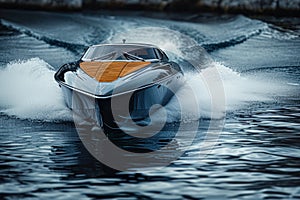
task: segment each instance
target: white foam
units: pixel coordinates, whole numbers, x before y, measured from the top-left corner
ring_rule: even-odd
[[[182,110],[179,108],[174,97],[165,108],[169,114],[168,122],[172,122],[181,120],[186,121],[198,120],[200,118],[223,118],[227,111],[235,110],[247,105],[250,101],[267,101],[272,99],[268,94],[273,94],[278,88],[274,82],[268,84],[264,81],[250,79],[246,77],[242,77],[240,74],[221,64],[216,62],[211,62],[206,68],[201,70],[200,73],[189,73],[185,74],[187,82],[175,95],[180,102]],[[29,119],[47,121],[72,121],[72,115],[68,108],[65,106],[61,90],[53,78],[54,72],[49,64],[38,58],[31,58],[33,59],[12,62],[6,65],[0,72],[0,104],[1,112],[23,119]],[[222,95],[217,98],[213,98],[212,94],[213,90],[218,90],[217,94]],[[196,108],[193,100],[196,99]],[[160,116],[158,111],[155,116]],[[225,101],[222,100],[224,94]],[[212,101],[216,105],[214,107]],[[215,87],[208,87],[212,85]]]
[[[138,27],[140,28],[129,29],[126,31],[119,32],[112,36],[108,42],[115,43],[119,43],[124,39],[126,39],[126,43],[143,43],[156,45],[158,46],[164,51],[175,53],[177,55],[182,56],[182,51],[180,48],[187,46],[192,46],[198,43],[187,36],[186,36],[177,31],[172,30],[168,28],[156,27]]]
[[[224,117],[228,111],[231,111],[242,108],[252,102],[269,101],[273,99],[268,95],[268,92],[276,90],[276,87],[270,88],[264,81],[252,80],[247,78],[217,62],[211,62],[210,66],[204,69],[199,73],[189,73],[185,75],[187,82],[176,94],[177,99],[179,99],[181,108],[180,110],[176,98],[172,99],[169,104],[165,107],[169,114],[168,122],[171,122],[181,120],[189,122],[190,121],[198,120],[199,118],[218,119]],[[192,101],[196,98],[196,104]]]
[[[117,33],[111,37],[111,43],[121,42],[123,38],[129,43],[148,43],[155,44],[163,50],[171,53],[171,60],[178,61],[185,60],[198,69],[199,73],[188,73],[185,75],[187,80],[186,84],[176,93],[176,97],[180,100],[181,108],[179,108],[174,97],[165,108],[171,117],[168,118],[169,121],[178,121],[180,118],[185,121],[198,120],[200,117],[205,118],[220,118],[225,116],[226,112],[238,109],[246,105],[250,102],[257,101],[266,101],[271,100],[269,93],[272,93],[278,89],[275,83],[269,84],[262,80],[256,80],[242,76],[238,73],[220,63],[213,61],[205,50],[199,46],[195,40],[177,31],[172,30],[168,28],[154,27],[141,27],[137,28],[128,28],[128,30]],[[197,106],[194,105],[193,99],[197,100]]]
[[[198,73],[188,73],[185,75],[187,80],[186,84],[175,94],[180,101],[182,109],[179,109],[175,98],[171,99],[170,103],[164,107],[169,114],[168,122],[172,122],[180,120],[189,121],[201,118],[221,118],[225,116],[226,112],[242,108],[243,106],[247,106],[249,102],[257,101],[261,102],[271,100],[274,93],[280,92],[275,82],[266,82],[263,78],[259,80],[248,77],[243,77],[238,73],[220,63],[214,62],[205,51],[192,39],[185,35],[173,30],[167,28],[153,27],[143,27],[136,29],[130,29],[116,33],[110,38],[110,42],[119,42],[125,38],[127,42],[142,43],[150,43],[158,46],[165,51],[171,52],[171,60],[179,61],[183,60],[187,61],[198,69]],[[48,121],[59,120],[72,120],[72,115],[64,103],[62,92],[54,80],[53,77],[54,72],[49,64],[42,60],[37,58],[26,60],[13,62],[8,64],[4,69],[0,71],[0,102],[1,112],[21,118],[35,119]],[[159,112],[154,115],[159,117]],[[196,104],[192,100],[196,98]]]
[[[15,61],[7,64],[4,68],[0,70],[0,104],[1,112],[5,113],[8,115],[15,116],[22,119],[29,119],[47,121],[55,121],[60,120],[67,121],[71,120],[72,116],[69,110],[64,103],[62,92],[53,78],[54,72],[49,64],[38,58],[32,58],[32,59],[20,61]]]

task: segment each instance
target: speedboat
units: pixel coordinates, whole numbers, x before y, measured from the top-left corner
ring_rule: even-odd
[[[77,114],[85,119],[91,119],[103,128],[119,128],[118,121],[125,121],[129,119],[138,124],[141,121],[149,118],[149,112],[156,112],[157,104],[163,106],[167,104],[179,88],[183,85],[185,80],[182,69],[177,63],[170,61],[166,53],[156,46],[147,44],[131,43],[122,43],[118,44],[102,44],[90,46],[78,61],[65,64],[60,67],[54,76],[62,90],[66,104],[71,109]]]

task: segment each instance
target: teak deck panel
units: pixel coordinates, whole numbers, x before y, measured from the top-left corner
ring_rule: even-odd
[[[123,77],[146,66],[150,64],[152,62],[126,62],[122,61],[102,62],[98,62],[92,61],[90,62],[81,62],[80,64],[80,68],[91,77],[96,79],[97,81],[102,82],[111,82],[116,80],[120,77]]]
[[[145,67],[151,63],[149,62],[138,62],[138,64],[137,64],[134,62],[130,63],[129,63],[125,66],[127,67],[124,67],[119,76],[119,77],[123,77],[133,72]]]

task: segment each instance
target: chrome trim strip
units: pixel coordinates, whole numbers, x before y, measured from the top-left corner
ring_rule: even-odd
[[[159,48],[155,45],[140,43],[115,43],[109,44],[105,43],[107,44],[100,44],[92,45],[92,47],[95,46],[113,46],[122,45],[126,46],[124,45],[131,46],[129,45],[133,46],[146,47],[152,47]]]
[[[145,59],[144,61],[140,60],[98,60],[86,59],[82,58],[81,60],[85,62],[156,62],[161,60],[158,59]]]

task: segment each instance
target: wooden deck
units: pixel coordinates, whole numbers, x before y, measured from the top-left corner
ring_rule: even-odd
[[[103,62],[99,62],[93,61],[91,62],[81,62],[80,64],[80,68],[91,77],[96,79],[97,81],[102,82],[111,82],[116,80],[120,77],[123,77],[146,66],[150,64],[152,62],[127,62],[121,61]]]

